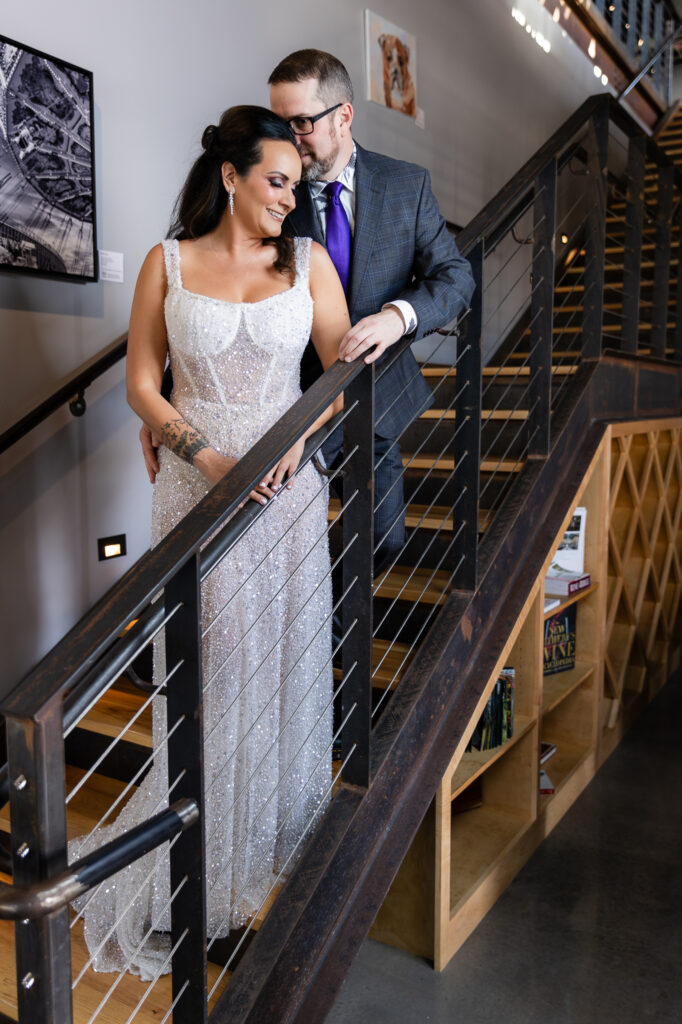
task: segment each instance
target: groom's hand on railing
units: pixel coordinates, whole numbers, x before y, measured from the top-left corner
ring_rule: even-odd
[[[339,360],[349,362],[373,348],[372,352],[364,358],[366,363],[374,362],[388,348],[400,339],[406,331],[406,325],[401,314],[396,307],[389,306],[375,314],[365,317],[356,323],[343,337],[339,346]]]

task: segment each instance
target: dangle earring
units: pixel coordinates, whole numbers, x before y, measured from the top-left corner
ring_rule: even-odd
[[[234,194],[232,190],[228,190],[228,200],[230,215],[234,215]]]

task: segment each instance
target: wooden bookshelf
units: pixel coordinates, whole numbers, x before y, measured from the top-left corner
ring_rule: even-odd
[[[609,429],[583,481],[573,494],[567,493],[565,521],[480,698],[478,706],[442,780],[433,803],[374,923],[371,936],[431,959],[442,970],[535,849],[587,785],[632,720],[679,663],[682,578],[682,419],[648,424],[620,424]],[[585,569],[591,573],[591,586],[544,613],[544,573],[577,505],[587,507]],[[514,735],[503,745],[488,751],[464,752],[501,670],[506,665],[516,669]],[[576,663],[574,669],[543,676],[543,630],[545,620],[571,605],[576,605]],[[556,792],[539,796],[539,750],[542,739],[556,744],[556,753],[543,765]]]

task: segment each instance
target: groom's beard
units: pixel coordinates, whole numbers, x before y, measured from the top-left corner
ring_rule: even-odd
[[[305,181],[322,180],[333,167],[338,157],[340,147],[335,130],[330,131],[330,137],[335,143],[327,156],[323,158],[318,158],[316,154],[305,145],[304,136],[299,149],[300,154],[308,153],[311,157],[311,162],[302,168],[302,179]]]

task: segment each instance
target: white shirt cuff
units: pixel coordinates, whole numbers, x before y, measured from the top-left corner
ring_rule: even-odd
[[[397,299],[383,305],[382,310],[389,308],[394,308],[398,310],[401,315],[405,325],[403,336],[411,333],[416,330],[418,323],[418,319],[414,310],[410,303],[405,300]]]

